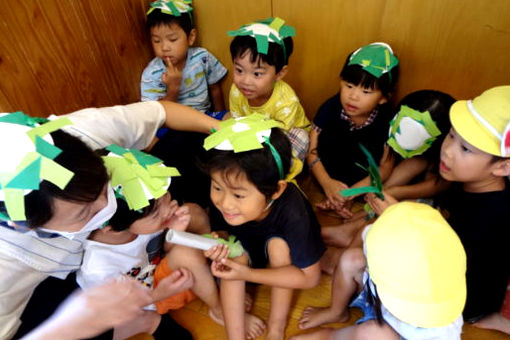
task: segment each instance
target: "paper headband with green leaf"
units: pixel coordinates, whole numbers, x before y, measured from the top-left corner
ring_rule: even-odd
[[[233,31],[229,31],[226,33],[230,36],[251,36],[256,40],[257,52],[262,54],[267,55],[270,42],[276,43],[282,46],[284,52],[285,60],[287,60],[287,55],[284,42],[284,38],[295,36],[295,30],[293,26],[284,25],[285,21],[278,17],[274,18],[270,17],[270,18],[265,19],[254,22],[247,25],[243,25],[240,29]]]
[[[111,178],[110,182],[112,187],[115,191],[117,196],[125,200],[131,210],[138,210],[150,205],[149,200],[160,198],[166,193],[170,183],[171,177],[180,176],[179,171],[175,168],[165,166],[160,159],[135,149],[125,149],[116,145],[110,145],[105,149],[111,152],[102,158]]]
[[[429,111],[421,112],[413,109],[403,104],[398,112],[390,123],[389,138],[387,142],[395,151],[405,158],[409,158],[423,153],[429,148],[441,133],[436,124],[431,117]]]
[[[263,144],[268,145],[277,165],[280,176],[283,179],[285,175],[283,172],[283,166],[281,158],[278,152],[270,142],[271,128],[276,127],[281,127],[283,125],[274,120],[268,119],[262,114],[255,113],[245,117],[232,118],[219,123],[220,129],[214,132],[204,140],[204,146],[205,150],[209,150],[213,148],[220,150],[231,150],[235,152],[244,152],[263,148]]]
[[[151,3],[150,8],[147,12],[148,16],[153,10],[159,9],[163,13],[174,16],[181,16],[182,13],[190,13],[193,9],[191,5],[193,0],[173,0],[167,1],[159,0]]]
[[[384,74],[389,72],[400,63],[393,53],[392,49],[388,44],[380,42],[375,42],[360,48],[351,54],[348,65],[360,65],[363,70],[371,74],[377,78],[379,78]]]
[[[36,118],[28,116],[21,112],[0,115],[0,142],[2,162],[0,162],[0,201],[4,201],[5,207],[4,212],[0,212],[0,219],[8,221],[22,221],[26,220],[25,212],[24,197],[33,190],[38,190],[42,180],[46,180],[63,190],[75,174],[53,160],[63,151],[54,145],[50,133],[59,129],[64,126],[72,123],[67,117],[50,121],[44,118]]]

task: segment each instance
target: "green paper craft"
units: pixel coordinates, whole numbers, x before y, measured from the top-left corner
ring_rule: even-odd
[[[35,137],[38,136],[42,137],[50,133],[60,129],[60,128],[64,126],[70,125],[73,123],[68,119],[70,118],[60,118],[58,119],[49,121],[28,131],[27,132],[28,137],[29,136],[31,140],[35,142]]]
[[[4,188],[5,201],[5,205],[7,212],[9,216],[9,220],[16,221],[22,221],[26,220],[25,211],[24,199],[24,195],[23,190],[19,189],[14,189]]]
[[[263,148],[262,144],[258,139],[256,135],[257,132],[267,130],[273,127],[281,127],[281,124],[273,120],[266,119],[265,115],[257,114],[253,114],[239,119],[232,118],[219,123],[220,129],[207,137],[204,141],[203,145],[205,150],[209,150],[216,147],[227,139],[232,146],[234,152],[243,152]],[[235,131],[234,129],[239,127],[241,126],[246,129]]]
[[[150,4],[150,8],[146,14],[148,15],[156,9],[160,9],[162,13],[174,16],[181,16],[182,13],[190,13],[193,9],[191,5],[193,1],[189,0],[172,0],[168,1],[158,0],[160,1],[155,1]]]
[[[402,105],[398,113],[390,123],[390,135],[387,144],[391,146],[395,151],[405,158],[409,158],[423,153],[429,148],[441,133],[433,119],[431,117],[429,111],[421,112],[413,109],[405,105]],[[395,137],[396,134],[401,134],[400,124],[403,118],[408,117],[422,125],[427,132],[431,137],[425,141],[423,143],[419,148],[412,150],[405,149],[400,146]]]
[[[343,196],[347,197],[367,193],[374,193],[380,198],[384,200],[384,196],[382,193],[383,188],[382,181],[377,164],[368,150],[361,144],[359,144],[360,148],[367,157],[368,164],[367,168],[357,163],[355,164],[363,169],[368,172],[370,178],[371,186],[359,187],[360,188],[345,189],[340,192]]]
[[[379,79],[383,74],[388,72],[400,63],[386,44],[374,43],[373,44],[367,45],[359,49],[352,54],[348,63],[348,65],[360,65],[367,72]]]
[[[284,38],[295,36],[295,30],[292,26],[284,25],[285,21],[278,17],[274,18],[270,17],[265,19],[254,22],[243,26],[237,30],[229,31],[227,32],[228,36],[251,36],[256,39],[257,52],[263,54],[267,54],[268,50],[269,42],[273,42],[279,44],[283,49],[286,60],[287,58],[287,54],[285,49]],[[276,32],[277,35],[273,34]]]
[[[231,235],[230,235],[228,240],[227,240],[220,238],[215,238],[210,234],[203,234],[202,236],[212,239],[216,239],[219,243],[227,245],[228,249],[229,249],[229,253],[228,257],[230,258],[234,258],[240,256],[244,253],[244,249],[240,241],[236,241],[236,240],[235,236]]]
[[[105,149],[119,156],[103,156],[103,161],[111,176],[110,182],[112,187],[122,186],[122,190],[115,189],[116,196],[124,199],[127,203],[129,208],[137,211],[149,205],[149,199],[144,189],[144,186],[150,194],[155,199],[162,197],[167,192],[166,187],[169,177],[178,176],[180,175],[177,169],[164,166],[161,160],[138,150],[130,149],[125,149],[116,145],[110,145]]]
[[[27,115],[20,111],[18,111],[0,117],[0,122],[10,123],[15,124],[26,126],[35,127],[41,124],[45,123],[49,121],[47,118],[36,117],[32,117]]]
[[[37,134],[35,137],[35,141],[36,151],[46,158],[53,159],[59,155],[62,151],[61,149],[49,143],[39,136]]]

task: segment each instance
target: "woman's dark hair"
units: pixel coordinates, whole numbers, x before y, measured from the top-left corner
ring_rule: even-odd
[[[230,51],[232,60],[244,56],[249,51],[251,54],[251,63],[259,62],[262,61],[274,67],[277,74],[288,62],[289,58],[293,51],[293,42],[291,37],[288,37],[283,40],[285,47],[285,51],[279,43],[269,42],[268,50],[267,54],[262,54],[257,51],[257,44],[255,38],[248,36],[235,36],[230,45]]]
[[[219,170],[227,181],[232,175],[236,177],[245,173],[249,181],[253,183],[262,194],[268,199],[278,190],[278,182],[280,178],[278,167],[269,146],[263,142],[263,148],[249,151],[236,153],[232,151],[226,151],[213,149],[204,153],[199,159],[199,166],[208,175]],[[271,131],[270,142],[278,152],[282,161],[284,175],[289,172],[291,160],[291,147],[289,139],[281,129],[272,127]]]
[[[400,111],[401,106],[405,105],[412,109],[422,112],[428,111],[432,119],[442,134],[432,143],[431,147],[422,154],[431,164],[439,164],[441,146],[444,139],[447,135],[451,127],[449,116],[449,112],[450,108],[456,100],[453,97],[446,93],[434,90],[421,90],[409,94],[402,99],[396,108],[395,114]],[[435,165],[432,169],[438,170]]]
[[[149,200],[150,205],[145,207],[140,210],[131,210],[128,206],[127,202],[121,198],[117,198],[117,210],[108,223],[114,231],[122,231],[128,229],[134,222],[151,214],[157,207],[156,200],[153,199]]]
[[[26,224],[31,227],[37,227],[42,226],[46,223],[53,217],[54,199],[82,203],[88,203],[93,202],[98,198],[102,191],[108,180],[108,176],[101,158],[83,142],[79,139],[63,131],[59,130],[51,133],[55,146],[59,147],[63,151],[53,160],[74,173],[74,175],[63,191],[55,185],[47,181],[43,180],[40,184],[39,190],[34,190],[25,196],[25,202]]]
[[[349,83],[366,88],[377,90],[380,90],[385,98],[389,99],[398,80],[399,74],[399,65],[397,65],[388,72],[383,74],[378,78],[363,69],[361,65],[348,65],[352,52],[347,58],[342,68],[340,75],[341,79]]]
[[[151,13],[147,15],[147,27],[150,29],[157,26],[164,25],[170,26],[171,24],[175,24],[182,28],[188,37],[190,33],[194,26],[191,12],[183,13],[179,16],[174,16],[166,13],[162,13],[160,9],[154,9]]]

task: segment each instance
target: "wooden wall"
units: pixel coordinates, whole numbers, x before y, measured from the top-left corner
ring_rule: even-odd
[[[471,97],[492,86],[510,83],[510,0],[429,0],[425,1],[409,0],[324,0],[316,1],[294,0],[195,0],[195,18],[199,32],[199,44],[207,48],[220,59],[229,70],[232,66],[228,49],[230,39],[225,32],[252,20],[272,16],[280,16],[296,28],[295,50],[290,59],[290,71],[285,79],[296,89],[309,116],[313,117],[319,105],[338,90],[338,73],[348,53],[360,46],[375,41],[384,41],[390,43],[401,60],[401,78],[395,95],[397,99],[414,90],[430,88],[446,91],[458,98]],[[123,104],[139,100],[139,76],[152,55],[144,20],[144,14],[150,0],[1,0],[0,5],[0,112],[20,110],[35,115],[61,114],[85,107]],[[231,80],[230,74],[222,84],[227,96]]]

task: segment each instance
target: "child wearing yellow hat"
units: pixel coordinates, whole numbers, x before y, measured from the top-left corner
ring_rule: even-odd
[[[332,305],[327,308],[310,307],[305,310],[299,324],[300,328],[305,329],[332,322],[346,322],[349,317],[348,305],[351,298],[356,292],[360,293],[349,305],[361,308],[365,315],[355,325],[340,329],[331,329],[325,328],[313,333],[293,337],[294,340],[317,339],[352,339],[356,338],[383,339],[460,339],[463,322],[462,313],[466,296],[465,272],[466,268],[466,256],[459,238],[438,211],[425,204],[410,202],[403,202],[394,205],[384,211],[374,224],[366,228],[363,234],[364,248],[350,248],[343,255],[332,283]]]
[[[510,86],[498,86],[488,90],[472,100],[457,101],[450,110],[452,129],[443,143],[441,151],[440,174],[446,180],[460,182],[453,185],[442,205],[447,213],[449,223],[459,236],[465,248],[467,256],[467,300],[464,312],[464,318],[478,327],[496,329],[510,334],[510,320],[504,318],[498,313],[503,302],[510,273],[507,248],[510,237],[510,229],[508,225],[508,207],[510,207],[510,185],[507,177],[510,173]]]

